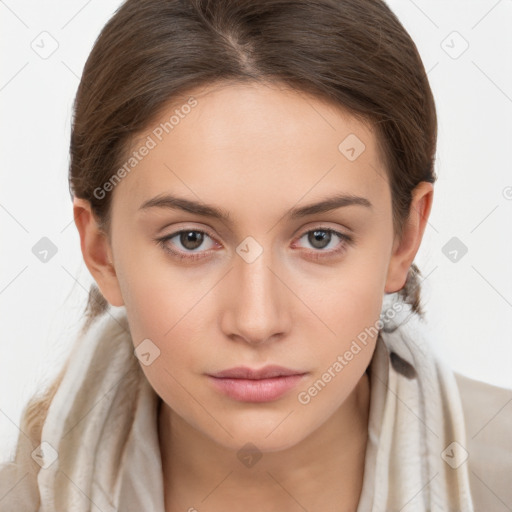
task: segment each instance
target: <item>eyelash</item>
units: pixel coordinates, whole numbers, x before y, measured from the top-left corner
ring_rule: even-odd
[[[346,250],[347,246],[353,243],[353,240],[351,236],[341,233],[331,228],[330,228],[320,226],[313,229],[308,230],[301,234],[298,240],[310,233],[316,231],[321,231],[337,235],[341,240],[339,247],[330,251],[318,250],[311,250],[309,257],[310,258],[316,261],[322,258],[332,257],[341,253]],[[207,257],[199,253],[192,253],[186,256],[183,252],[172,249],[166,244],[167,241],[185,232],[191,232],[204,234],[208,236],[213,240],[216,240],[211,234],[206,231],[197,229],[183,229],[166,236],[154,239],[163,249],[166,252],[177,258],[180,261],[184,260],[195,261]]]

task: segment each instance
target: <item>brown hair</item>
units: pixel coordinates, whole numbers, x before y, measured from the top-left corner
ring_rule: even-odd
[[[395,234],[401,234],[411,206],[411,191],[420,181],[435,182],[434,163],[437,134],[437,122],[434,100],[422,62],[414,42],[383,0],[126,0],[107,23],[97,39],[86,63],[75,100],[71,138],[69,180],[71,194],[89,201],[96,218],[108,235],[112,193],[95,194],[112,176],[125,159],[131,143],[169,103],[187,95],[193,88],[218,82],[278,82],[327,100],[374,127],[390,183]],[[419,268],[413,262],[405,285],[399,293],[421,317]],[[88,297],[85,328],[110,306],[93,283]]]

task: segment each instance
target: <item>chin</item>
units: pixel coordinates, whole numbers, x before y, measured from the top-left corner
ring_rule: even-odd
[[[286,420],[279,426],[286,414],[278,421],[271,422],[273,426],[269,428],[269,422],[251,422],[249,427],[243,428],[241,424],[247,420],[243,418],[237,421],[237,425],[230,426],[226,425],[226,429],[231,433],[233,437],[231,437],[227,434],[219,438],[218,436],[209,436],[217,443],[225,448],[237,452],[245,450],[251,451],[251,445],[255,446],[255,450],[264,453],[277,452],[286,450],[298,444],[308,435],[306,431],[302,436],[296,424],[290,421]]]

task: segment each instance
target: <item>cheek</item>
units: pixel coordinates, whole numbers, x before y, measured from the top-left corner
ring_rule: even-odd
[[[377,339],[382,300],[382,295],[370,284],[362,285],[361,281],[352,276],[346,287],[335,295],[336,299],[329,311],[329,315],[325,314],[326,321],[335,334],[329,337],[331,341],[324,345],[323,364],[319,369],[321,374],[331,368],[331,374],[334,370],[337,374],[344,376],[337,381],[344,381],[344,385],[350,386],[351,380],[357,381],[368,365]],[[337,364],[337,368],[332,368],[334,362],[340,362],[343,368]],[[355,286],[350,286],[353,279]]]
[[[357,251],[349,262],[343,274],[337,295],[343,316],[351,326],[360,331],[375,324],[380,316],[389,261],[388,257],[389,243],[381,236],[368,237],[368,242]],[[352,335],[358,334],[352,331]]]
[[[345,265],[341,265],[338,270],[325,277],[320,284],[318,280],[309,281],[302,288],[301,293],[305,303],[310,304],[312,309],[324,323],[326,328],[322,329],[328,338],[334,340],[334,344],[343,345],[355,337],[366,328],[375,325],[380,316],[384,292],[385,274],[384,265],[373,260],[357,256]]]
[[[157,394],[176,411],[184,413],[189,405],[190,396],[185,390],[195,394],[194,384],[195,380],[195,375],[201,371],[202,351],[198,349],[200,342],[196,332],[200,328],[193,320],[201,320],[194,316],[194,308],[190,312],[190,307],[182,300],[171,300],[179,294],[168,293],[164,295],[157,293],[146,294],[143,289],[139,295],[132,287],[132,301],[127,309],[127,313],[130,329],[135,347],[144,343],[148,346],[150,354],[154,354],[154,360],[148,365],[140,364],[147,379]]]
[[[193,356],[193,349],[197,349],[198,337],[197,333],[207,327],[201,327],[201,322],[204,315],[204,306],[200,301],[201,297],[205,292],[200,289],[191,289],[190,283],[170,279],[168,286],[159,278],[157,283],[147,279],[143,279],[143,274],[131,281],[129,287],[129,299],[126,303],[126,309],[135,346],[144,339],[150,339],[160,350],[161,357],[159,361],[165,361],[170,370],[174,367],[181,368],[187,367],[192,368]]]
[[[339,402],[353,388],[367,367],[371,359],[381,325],[379,321],[383,299],[386,268],[384,256],[377,259],[374,252],[368,249],[358,251],[326,279],[322,279],[322,287],[318,287],[318,280],[309,282],[307,289],[302,287],[302,293],[308,296],[307,302],[322,321],[312,317],[309,327],[310,332],[308,339],[319,340],[318,332],[322,332],[321,343],[315,344],[314,350],[308,349],[316,367],[313,383],[318,381],[319,390],[325,384],[330,389],[322,393],[323,398],[316,403]]]
[[[379,320],[383,296],[380,286],[381,279],[379,273],[355,272],[354,270],[330,285],[328,293],[323,296],[318,315],[330,329],[322,329],[326,333],[314,347],[307,347],[310,354],[310,361],[314,362],[315,370],[308,381],[299,389],[296,398],[300,406],[308,406],[303,410],[323,420],[343,403],[356,386],[371,361],[378,335],[380,324]],[[318,340],[318,320],[311,329],[310,339]]]
[[[155,338],[165,343],[165,334],[171,336],[173,328],[198,299],[200,290],[193,284],[193,280],[185,279],[183,274],[167,258],[162,249],[157,247],[157,244],[141,238],[133,237],[133,243],[128,245],[129,236],[119,237],[118,244],[120,248],[124,246],[125,250],[120,249],[119,256],[116,260],[116,271],[128,316],[131,320],[132,332],[135,344],[146,338]]]
[[[177,381],[185,385],[192,374],[199,373],[204,370],[201,357],[205,357],[200,343],[204,343],[205,333],[210,331],[212,326],[207,324],[207,310],[211,305],[207,294],[213,284],[207,280],[196,280],[177,268],[156,258],[153,264],[147,262],[137,265],[137,254],[133,253],[129,260],[125,260],[122,273],[123,281],[122,289],[131,333],[135,348],[145,340],[151,340],[149,345],[158,355],[150,366],[141,365],[147,378],[159,394],[165,394],[166,390],[177,389]],[[171,397],[166,397],[167,403],[172,403]]]

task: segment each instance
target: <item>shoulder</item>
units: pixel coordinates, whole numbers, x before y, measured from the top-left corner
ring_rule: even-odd
[[[468,453],[469,477],[476,510],[508,511],[512,509],[512,487],[510,479],[512,472],[512,390],[495,386],[455,373],[456,380],[461,398],[466,426],[466,449]]]

